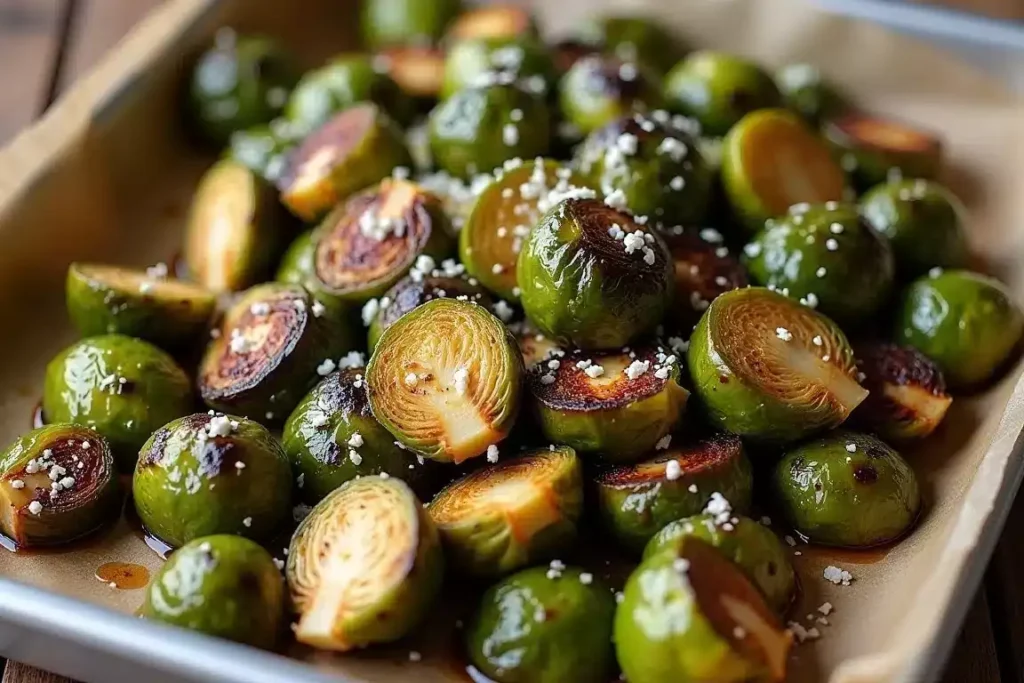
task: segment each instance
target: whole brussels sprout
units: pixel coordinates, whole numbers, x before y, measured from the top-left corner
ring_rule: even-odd
[[[658,109],[662,103],[660,78],[643,64],[599,54],[591,54],[578,59],[563,77],[559,86],[559,104],[565,120],[585,135],[632,113]]]
[[[313,240],[313,230],[307,230],[294,239],[285,252],[281,259],[275,277],[276,281],[289,284],[303,284],[312,276],[315,270],[315,259],[316,245]]]
[[[415,45],[428,45],[437,41],[442,37],[450,22],[463,11],[463,0],[368,0],[362,4],[361,23],[364,42],[372,49],[392,46]]]
[[[265,649],[273,648],[282,632],[285,621],[285,591],[283,578],[269,553],[253,541],[235,535],[214,535],[195,539],[173,553],[148,586],[145,600],[140,611],[143,617]]]
[[[1007,288],[994,278],[964,270],[955,270],[935,273],[915,280],[903,294],[894,335],[897,342],[915,347],[938,364],[950,386],[955,389],[965,389],[979,385],[992,377],[1018,344],[1024,325],[1024,315]]]
[[[690,332],[713,300],[725,292],[746,287],[749,283],[747,270],[729,251],[724,245],[725,239],[721,233],[712,228],[693,229],[674,226],[663,234],[673,259],[675,274],[675,293],[673,306],[669,313],[669,319],[679,331],[688,337]]]
[[[842,167],[850,174],[857,189],[863,191],[892,179],[907,178],[935,178],[941,169],[943,161],[943,148],[941,139],[936,135],[901,122],[852,111],[826,121],[822,131],[841,159]]]
[[[624,61],[643,63],[660,75],[664,75],[682,56],[686,49],[684,44],[653,18],[640,16],[607,15],[584,23],[578,34],[581,43],[590,46],[595,50],[611,54]]]
[[[446,43],[472,39],[511,38],[523,36],[536,37],[538,33],[536,23],[527,9],[512,3],[497,3],[474,7],[460,14],[451,24],[445,38]]]
[[[852,432],[839,431],[811,441],[786,453],[777,465],[772,478],[772,487],[782,512],[795,529],[814,543],[847,547],[869,547],[890,542],[905,534],[917,519],[921,506],[919,486],[911,466],[895,451],[876,437]]]
[[[824,121],[843,112],[848,106],[843,97],[822,75],[815,66],[807,63],[792,63],[784,66],[776,71],[774,79],[786,107],[803,117],[809,123],[817,127]]]
[[[543,95],[551,91],[557,78],[555,66],[550,50],[539,40],[526,36],[512,37],[481,38],[458,41],[449,48],[446,59],[441,97],[446,98],[465,88],[475,86],[483,80],[493,79],[495,73],[505,74],[516,79],[528,80],[530,92]]]

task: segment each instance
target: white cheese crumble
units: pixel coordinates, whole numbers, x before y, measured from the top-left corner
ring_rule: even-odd
[[[358,448],[364,445],[364,440],[362,436],[359,432],[354,432],[346,443],[353,448]]]
[[[845,447],[847,452],[854,453],[857,449],[856,444],[849,442],[851,443],[847,443]]]
[[[361,464],[363,460],[362,456],[354,450],[350,449],[348,453],[348,458],[353,464],[357,466]]]
[[[24,481],[19,479],[15,479],[11,481],[11,486],[15,489],[19,490],[25,487]]]
[[[404,383],[409,387],[415,387],[418,382],[418,376],[414,373],[411,372],[406,375],[404,379]]]
[[[792,340],[793,336],[791,332],[787,329],[783,327],[777,327],[776,330],[776,336],[780,339],[784,341],[788,341]]]
[[[486,458],[489,463],[494,463],[498,462],[499,456],[499,450],[497,446],[492,444],[487,447],[486,454]]]
[[[453,381],[457,395],[464,395],[468,388],[469,376],[469,372],[467,368],[461,367],[454,372]]]
[[[252,518],[251,516],[243,519],[242,522],[245,527],[251,527],[252,523]]]
[[[822,346],[823,344],[823,339],[820,335],[816,335],[816,336],[812,338],[812,343],[817,346]]]
[[[623,371],[630,380],[635,380],[647,372],[650,367],[650,361],[645,361],[635,360]]]
[[[602,366],[594,364],[590,364],[584,371],[589,377],[594,378],[601,377],[604,373],[604,369]]]
[[[850,572],[842,569],[833,565],[830,565],[823,570],[823,575],[826,580],[836,585],[849,586],[854,578]]]
[[[519,132],[517,128],[512,122],[504,126],[502,130],[502,139],[505,145],[511,147],[519,143]]]
[[[672,438],[672,434],[667,434],[658,441],[655,446],[655,450],[663,450],[668,448],[671,442]]]
[[[235,354],[242,354],[247,353],[256,347],[250,340],[243,335],[240,329],[235,328],[231,331],[229,345],[230,351]]]
[[[679,479],[682,475],[682,470],[679,462],[673,459],[668,461],[665,468],[665,475],[667,480],[672,481]]]
[[[314,300],[312,307],[312,312],[314,316],[318,318],[322,316],[326,310],[326,308],[320,301]]]
[[[362,319],[364,326],[369,326],[376,317],[380,309],[380,302],[376,299],[369,299],[364,305],[362,309]]]
[[[336,367],[336,363],[332,360],[328,358],[323,360],[318,366],[316,370],[319,376],[325,376],[329,374],[334,371]]]
[[[30,513],[34,515],[38,515],[42,510],[42,504],[38,501],[33,500],[29,504],[28,509]]]
[[[365,353],[357,351],[351,351],[339,360],[337,365],[338,369],[347,369],[363,367],[366,365]]]
[[[499,300],[493,305],[492,309],[497,317],[506,323],[510,321],[514,314],[514,310],[509,306],[507,302],[503,300]]]
[[[251,304],[250,309],[250,313],[255,316],[268,316],[271,310],[269,303],[261,301]]]
[[[230,435],[237,424],[224,415],[218,415],[211,418],[206,428],[207,433],[211,437],[224,437]]]
[[[581,572],[579,576],[580,582],[585,585],[590,585],[593,581],[593,575],[588,572]]]
[[[829,238],[825,244],[827,250],[832,251],[836,251],[839,246],[837,241],[833,238]]]

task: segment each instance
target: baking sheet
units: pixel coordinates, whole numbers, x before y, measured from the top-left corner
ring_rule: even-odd
[[[355,4],[333,0],[278,3],[273,0],[176,0],[159,11],[33,130],[17,139],[0,157],[0,314],[9,332],[0,339],[0,442],[7,443],[26,429],[41,389],[43,368],[52,355],[74,339],[63,310],[62,282],[69,260],[95,259],[139,265],[169,260],[178,250],[190,192],[209,159],[191,151],[177,130],[176,96],[187,60],[219,24],[228,23],[281,36],[311,65],[351,46]],[[836,607],[820,640],[796,647],[791,668],[793,681],[916,681],[934,676],[980,576],[1020,478],[1022,457],[1016,443],[1024,423],[1024,390],[1019,363],[983,395],[957,399],[938,435],[906,453],[922,478],[927,511],[915,533],[889,552],[839,556],[802,547],[794,558],[805,591],[794,613],[801,621],[826,599]],[[922,123],[946,136],[950,161],[947,181],[970,206],[970,244],[1024,301],[1024,108],[1003,86],[946,54],[874,26],[825,16],[799,0],[623,0],[604,2],[566,1],[535,5],[547,29],[557,34],[589,12],[616,9],[660,15],[696,46],[713,46],[746,54],[771,65],[811,60],[868,108]],[[136,562],[155,571],[160,561],[125,522],[92,543],[40,555],[0,553],[0,575],[44,589],[48,601],[66,595],[130,614],[140,603],[142,591],[116,591],[94,578],[95,570],[106,561]],[[439,621],[419,637],[396,647],[348,657],[299,651],[318,667],[368,681],[462,681],[451,626]],[[238,647],[133,623],[139,641],[120,638],[109,647],[136,656],[153,641],[163,645],[153,667],[179,663],[178,673],[191,679],[254,681],[268,675],[264,658],[226,656],[220,669],[206,660]],[[103,649],[103,634],[89,632],[91,616],[60,600],[61,612],[50,619],[75,636],[75,614],[83,620],[78,637],[91,633],[90,646]],[[836,587],[823,581],[823,566],[840,565],[856,577],[851,587]],[[36,664],[48,663],[27,639],[0,643],[3,653],[17,657],[30,648]],[[0,619],[26,619],[20,605],[0,605]],[[95,660],[89,666],[64,672],[100,678]],[[422,653],[424,662],[409,669],[410,650]],[[216,668],[196,669],[197,660]]]

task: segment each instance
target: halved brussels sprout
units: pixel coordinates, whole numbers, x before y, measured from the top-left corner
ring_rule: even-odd
[[[886,343],[873,343],[857,348],[857,366],[862,375],[861,383],[871,393],[853,414],[852,419],[867,430],[887,439],[898,441],[927,437],[938,427],[951,403],[942,372],[933,361],[912,347]]]
[[[352,335],[341,315],[330,301],[319,301],[300,286],[268,282],[246,291],[224,315],[218,336],[210,341],[199,367],[197,382],[202,399],[211,407],[258,418],[283,419],[320,377],[334,369],[335,359],[352,346]]]
[[[445,54],[439,48],[408,46],[388,49],[376,56],[374,64],[380,64],[384,70],[412,100],[416,110],[428,111],[439,98],[443,87],[445,66]]]
[[[249,168],[231,159],[222,159],[206,172],[194,196],[186,228],[184,258],[191,279],[217,293],[239,290],[266,279],[270,272],[282,241],[287,216],[280,206],[274,189]]]
[[[287,456],[271,433],[260,424],[244,418],[210,412],[191,415],[175,420],[155,431],[141,449],[133,478],[133,499],[138,516],[148,532],[173,547],[179,547],[194,539],[212,534],[229,533],[259,540],[268,540],[286,524],[291,514],[292,477]]]
[[[459,235],[460,257],[470,275],[478,279],[486,287],[507,300],[518,301],[517,260],[525,239],[539,219],[551,206],[552,200],[587,184],[579,175],[563,167],[556,161],[538,158],[532,163],[527,163],[503,170],[479,194],[468,218]]]
[[[362,379],[363,368],[350,368],[327,376],[300,402],[285,424],[281,443],[292,464],[293,472],[301,482],[299,494],[304,502],[314,505],[347,481],[364,476],[383,473],[400,478],[412,484],[423,480],[426,470],[409,451],[398,447],[390,434],[372,415],[367,398],[365,383]]]
[[[850,204],[828,203],[814,206],[800,205],[791,207],[786,216],[768,220],[761,231],[745,249],[745,265],[756,282],[796,299],[851,327],[871,319],[887,301],[893,285],[895,269],[892,250],[887,239],[880,235],[860,217],[856,207]]]
[[[313,230],[307,230],[295,238],[282,257],[275,276],[275,281],[291,284],[304,284],[314,273],[316,245],[313,240]]]
[[[145,600],[140,611],[142,617],[269,650],[274,646],[283,629],[286,613],[286,595],[283,579],[270,554],[255,542],[235,535],[213,535],[193,540],[173,553],[148,586]]]
[[[635,114],[617,120],[592,133],[577,150],[576,159],[580,172],[606,195],[620,194],[624,205],[635,215],[648,217],[655,226],[698,224],[706,215],[714,174],[699,152],[696,140],[669,122],[664,123],[642,114]]]
[[[409,312],[385,330],[377,344],[366,373],[371,408],[374,415],[397,439],[417,453],[433,460],[459,463],[485,453],[508,435],[517,417],[523,368],[521,356],[509,331],[497,318],[476,303],[447,299],[434,299]]]
[[[640,16],[605,16],[585,23],[579,34],[581,42],[603,52],[614,55],[623,61],[644,63],[660,75],[664,75],[682,56],[686,49],[678,37],[669,32],[652,18]]]
[[[629,351],[619,350],[600,352],[571,351],[538,363],[529,375],[529,385],[541,429],[546,439],[568,445],[583,453],[596,453],[609,462],[630,462],[652,449],[676,427],[682,417],[689,392],[680,385],[680,366],[675,356],[660,347],[640,346]]]
[[[481,173],[489,173],[509,159],[518,157],[527,159],[545,155],[549,149],[551,141],[551,114],[547,104],[541,95],[528,92],[517,85],[513,76],[506,74],[494,74],[493,84],[470,87],[457,92],[440,104],[431,112],[429,122],[430,148],[432,156],[439,167],[454,176],[465,178]]]
[[[463,11],[463,0],[369,0],[362,4],[361,20],[362,34],[365,43],[372,48],[409,45],[429,45],[439,40],[443,35],[449,23]]]
[[[637,112],[658,109],[662,103],[660,77],[643,63],[627,61],[601,54],[592,54],[579,58],[563,77],[559,85],[559,102],[562,114],[566,120],[584,134],[588,134],[616,120]]]
[[[691,337],[687,358],[694,391],[701,400],[711,421],[720,428],[744,437],[764,441],[794,441],[819,431],[838,426],[869,393],[856,382],[855,360],[847,338],[834,322],[804,305],[765,288],[747,288],[724,293],[712,302]]]
[[[516,37],[525,35],[532,36],[537,35],[537,27],[531,15],[525,8],[509,3],[496,3],[470,9],[460,14],[451,24],[446,35],[446,41],[451,42],[460,40]]]
[[[781,94],[786,107],[803,117],[810,124],[817,127],[824,121],[841,113],[848,107],[844,97],[836,90],[832,83],[826,81],[819,70],[814,65],[806,63],[792,63],[784,66],[775,72],[774,80]]]
[[[557,342],[587,349],[609,349],[621,347],[652,330],[662,320],[671,300],[673,284],[673,264],[667,247],[661,237],[651,229],[646,230],[633,216],[592,198],[570,198],[559,203],[544,215],[530,234],[519,256],[517,270],[523,308],[539,330]]]
[[[551,567],[535,567],[518,572],[488,589],[466,631],[466,645],[470,661],[482,674],[495,683],[606,683],[614,678],[614,656],[611,641],[615,604],[612,591],[590,573],[554,561]]]
[[[843,200],[846,180],[842,169],[834,159],[825,143],[796,115],[785,109],[759,110],[747,115],[730,130],[723,143],[722,180],[725,194],[735,214],[751,232],[760,230],[767,219],[783,215],[792,205],[804,203],[813,204]]]
[[[600,515],[607,529],[618,542],[632,552],[639,554],[651,538],[666,525],[683,517],[699,514],[707,508],[728,514],[733,510],[740,514],[749,510],[753,484],[752,469],[740,439],[731,435],[717,435],[692,444],[673,446],[657,451],[654,457],[634,465],[617,467],[603,472],[596,477]]]
[[[399,128],[376,104],[367,102],[354,105],[338,113],[309,135],[291,152],[277,185],[281,193],[281,200],[294,214],[307,221],[314,221],[325,214],[342,200],[390,175],[397,166],[412,167],[412,160]]]
[[[448,557],[457,570],[473,576],[499,576],[536,562],[550,558],[572,546],[577,536],[577,524],[582,513],[583,491],[581,463],[572,448],[562,446],[532,450],[471,472],[443,489],[428,506],[428,512],[437,526]]]
[[[704,513],[677,520],[663,527],[645,546],[643,556],[644,560],[663,552],[676,553],[689,537],[696,537],[708,543],[737,565],[762,594],[777,615],[783,616],[791,605],[797,590],[796,576],[786,548],[768,527],[750,518],[738,515],[722,522],[720,514]]]
[[[1009,357],[1019,342],[1024,326],[1024,314],[1008,289],[996,279],[980,274],[961,270],[934,273],[916,280],[903,294],[894,336],[897,342],[915,347],[938,364],[950,386],[955,389],[973,388],[991,378]]]
[[[536,38],[525,36],[466,39],[455,42],[448,50],[441,96],[446,98],[467,87],[474,87],[482,81],[493,80],[495,74],[505,74],[531,83],[530,91],[542,95],[551,91],[557,79],[553,58],[548,48]]]
[[[943,161],[943,148],[941,139],[936,135],[901,122],[856,112],[850,112],[826,122],[823,127],[824,134],[840,155],[843,168],[850,173],[858,189],[865,190],[886,181],[894,176],[904,178],[935,178],[941,169]]]
[[[746,287],[749,283],[746,270],[724,245],[724,238],[717,230],[706,228],[699,230],[676,228],[663,233],[673,259],[675,274],[675,293],[673,305],[669,312],[669,318],[686,337],[712,301],[724,292]]]
[[[440,591],[445,566],[436,528],[412,491],[400,479],[368,476],[348,482],[322,500],[297,528],[289,548],[286,571],[293,607],[299,616],[295,631],[297,641],[322,649],[346,651],[377,643],[394,641],[407,634],[425,615]]]
[[[954,194],[936,182],[922,179],[911,179],[892,182],[877,186],[861,197],[860,210],[866,221],[891,242],[900,274],[917,277],[933,267],[951,268],[964,266],[968,259],[964,222],[965,208]]]
[[[162,425],[191,411],[193,402],[191,383],[187,375],[168,354],[148,342],[121,335],[103,335],[84,339],[63,350],[47,366],[42,409],[49,423],[75,423],[93,430],[107,438],[120,470],[130,472],[133,468],[140,448],[154,431]]]
[[[275,183],[283,168],[288,154],[301,139],[293,125],[283,119],[276,119],[269,124],[257,126],[236,132],[232,134],[226,154],[228,158],[248,168],[270,184]]]
[[[787,655],[791,642],[791,635],[783,629],[757,589],[739,569],[710,545],[699,538],[689,537],[677,547],[646,559],[629,577],[616,613],[613,635],[618,661],[629,683],[663,683],[667,681],[714,681],[718,683],[737,683],[754,680],[780,682],[785,678]]]
[[[916,521],[921,508],[920,490],[913,469],[898,453],[876,437],[852,432],[838,431],[802,445],[786,453],[776,466],[772,479],[772,486],[782,512],[795,529],[813,543],[847,547],[869,547],[890,542],[902,536]]]
[[[34,430],[22,436],[0,454],[0,530],[20,548],[27,548],[65,543],[91,533],[118,516],[122,499],[115,468],[115,461],[107,442],[100,434],[84,427],[68,424],[52,424]]]
[[[93,264],[71,263],[66,280],[66,299],[69,316],[82,336],[116,333],[146,340],[167,348],[177,348],[200,337],[211,317],[215,304],[215,296],[203,287],[176,280],[153,276],[146,272]]]

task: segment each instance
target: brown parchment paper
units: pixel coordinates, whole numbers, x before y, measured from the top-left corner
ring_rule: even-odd
[[[188,60],[218,26],[227,23],[280,36],[311,66],[351,46],[357,20],[353,4],[337,0],[280,3],[273,0],[177,0],[162,7],[39,123],[0,154],[0,321],[0,442],[6,443],[27,429],[48,359],[74,338],[63,309],[62,284],[67,263],[77,258],[142,265],[169,260],[179,248],[185,211],[198,175],[209,162],[186,144],[177,126],[180,79]],[[949,645],[1019,482],[1022,457],[1015,447],[1024,424],[1024,387],[1019,363],[984,394],[958,398],[938,435],[906,453],[922,478],[928,509],[914,534],[887,553],[858,558],[798,546],[794,557],[804,594],[792,615],[802,623],[826,599],[836,607],[820,640],[794,648],[791,681],[915,681],[934,674]],[[870,25],[828,17],[799,0],[564,0],[534,4],[550,33],[564,32],[589,12],[608,10],[652,13],[673,26],[695,46],[713,46],[749,55],[771,66],[797,61],[812,61],[866,107],[923,124],[945,136],[949,153],[948,182],[970,206],[970,245],[1024,301],[1024,107],[1000,85],[949,55]],[[143,592],[114,590],[93,577],[98,565],[110,561],[135,562],[155,570],[161,562],[126,522],[96,540],[64,550],[37,554],[0,553],[0,575],[128,613],[138,607]],[[453,639],[451,624],[440,617],[423,634],[396,648],[346,657],[297,651],[297,655],[358,681],[445,681],[465,678],[451,657]],[[831,586],[821,576],[828,563],[850,570],[856,578],[850,587]],[[424,663],[408,665],[407,652],[422,651]]]

